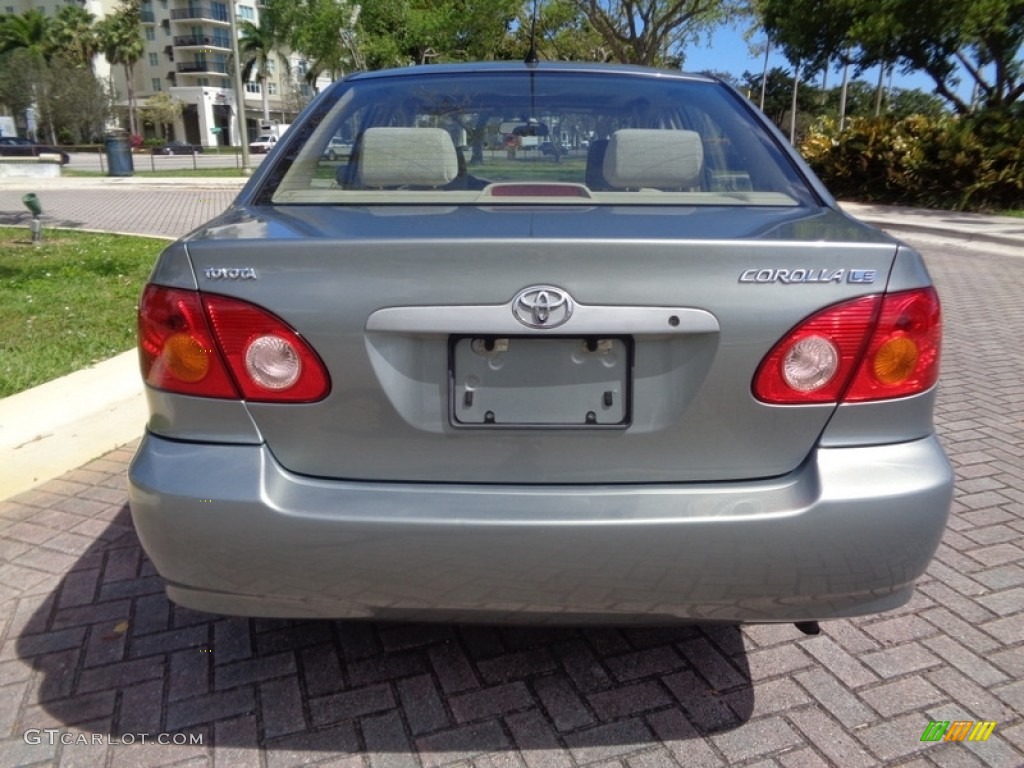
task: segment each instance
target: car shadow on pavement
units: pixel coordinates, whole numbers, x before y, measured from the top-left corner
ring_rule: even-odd
[[[268,765],[298,763],[322,753],[417,753],[425,768],[493,752],[548,750],[583,763],[649,748],[685,750],[684,765],[707,747],[700,738],[736,728],[750,718],[755,700],[741,632],[735,625],[611,628],[561,628],[252,619],[205,614],[175,606],[164,597],[163,583],[142,551],[125,504],[96,505],[86,538],[50,592],[38,591],[32,614],[14,617],[15,654],[35,671],[19,722],[20,730],[53,728],[72,733],[97,734],[114,749],[159,749],[159,764],[215,748],[219,762],[223,750],[268,750]],[[150,745],[159,733],[171,736],[171,744]]]
[[[28,226],[33,217],[28,211],[20,212],[0,211],[0,226],[26,226],[26,236],[30,235]],[[66,229],[76,229],[81,227],[84,222],[71,220],[58,220],[48,216],[44,213],[41,217],[41,221],[45,232],[45,228]]]

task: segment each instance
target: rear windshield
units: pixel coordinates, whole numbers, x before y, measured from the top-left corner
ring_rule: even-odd
[[[747,205],[790,206],[812,204],[814,197],[787,155],[730,91],[716,83],[672,77],[616,73],[547,71],[432,73],[426,68],[414,72],[346,81],[319,100],[278,156],[257,199],[272,203],[500,205],[510,204],[553,205]]]

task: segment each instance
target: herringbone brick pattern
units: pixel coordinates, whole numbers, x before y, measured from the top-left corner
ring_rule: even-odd
[[[171,606],[135,535],[125,505],[124,476],[131,445],[0,506],[0,766],[284,766],[310,763],[354,768],[683,768],[691,766],[1024,766],[1024,460],[1024,260],[945,248],[925,248],[946,307],[947,343],[938,411],[939,429],[960,477],[953,515],[937,558],[911,603],[894,613],[826,623],[824,635],[807,639],[791,626],[553,629],[250,620],[201,614]],[[994,735],[986,743],[921,743],[920,737],[929,720],[995,720]],[[202,738],[202,744],[152,744],[159,734]],[[58,729],[52,734],[24,737],[26,729]]]

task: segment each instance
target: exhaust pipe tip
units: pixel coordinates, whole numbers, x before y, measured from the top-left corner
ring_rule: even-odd
[[[817,636],[821,634],[821,629],[819,623],[816,621],[795,622],[796,628],[806,635],[811,636]]]

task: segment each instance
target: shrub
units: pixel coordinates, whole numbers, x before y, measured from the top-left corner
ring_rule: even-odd
[[[948,116],[936,118],[917,115],[898,120],[886,118],[855,118],[848,121],[846,130],[840,133],[834,120],[822,119],[813,126],[800,146],[802,154],[836,195],[868,201],[891,202],[961,210],[1010,209],[1024,207],[1024,120],[1008,112],[989,111],[963,118]]]

